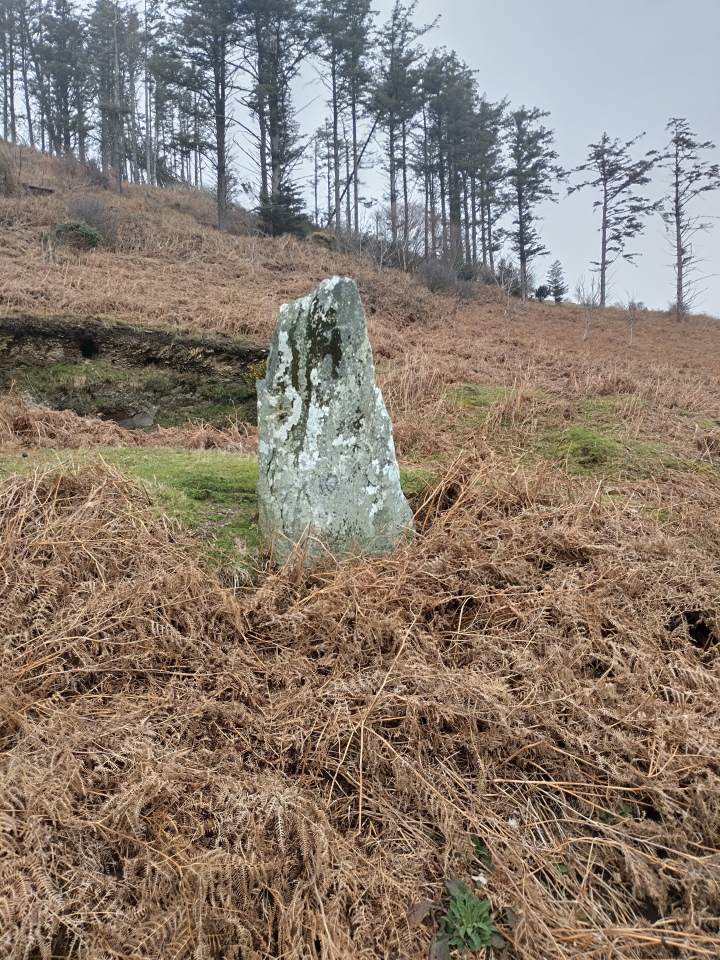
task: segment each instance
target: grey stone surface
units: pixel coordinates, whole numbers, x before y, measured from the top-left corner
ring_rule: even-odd
[[[299,542],[304,544],[308,562],[328,551],[338,558],[363,552],[376,554],[390,552],[412,527],[412,512],[401,490],[390,420],[375,380],[365,315],[355,283],[352,279],[335,277],[324,281],[309,296],[281,307],[272,342],[265,379],[258,382],[258,494],[260,535],[278,564],[285,561]]]

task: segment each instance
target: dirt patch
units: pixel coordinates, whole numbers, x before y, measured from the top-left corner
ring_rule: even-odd
[[[264,374],[267,348],[222,336],[205,336],[137,326],[91,318],[42,317],[21,315],[0,318],[0,386],[9,387],[13,382],[28,400],[56,410],[71,410],[81,415],[96,415],[127,428],[150,427],[156,422],[169,427],[196,417],[220,424],[231,413],[251,422],[255,415],[255,381]]]

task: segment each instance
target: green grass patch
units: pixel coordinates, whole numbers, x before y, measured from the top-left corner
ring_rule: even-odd
[[[424,490],[437,480],[437,473],[426,465],[419,467],[404,467],[400,469],[401,486],[404,494],[410,500],[422,494]]]
[[[538,443],[540,450],[546,456],[563,461],[568,474],[572,476],[593,476],[622,479],[641,478],[660,475],[668,470],[682,470],[686,465],[661,443],[647,442],[632,438],[619,431],[606,431],[581,425],[574,425],[566,428],[552,431]]]
[[[157,513],[177,521],[195,537],[200,547],[199,560],[208,571],[232,573],[254,567],[258,546],[256,492],[257,480],[257,462],[256,457],[213,450],[203,451],[178,450],[166,448],[113,448],[88,451],[36,451],[25,457],[1,457],[0,468],[3,473],[26,472],[34,468],[104,462],[145,485]]]
[[[101,450],[102,459],[127,474],[143,481],[147,486],[156,508],[167,516],[177,520],[202,540],[207,562],[212,569],[244,567],[253,562],[258,546],[256,492],[257,480],[257,462],[255,457],[213,450],[193,451],[155,448]],[[95,455],[88,453],[83,458],[91,459]]]

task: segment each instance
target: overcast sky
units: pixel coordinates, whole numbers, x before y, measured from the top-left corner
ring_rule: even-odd
[[[415,21],[426,24],[440,14],[438,29],[422,38],[426,47],[447,46],[475,69],[479,88],[492,102],[508,97],[512,107],[538,107],[551,113],[544,123],[555,131],[559,161],[567,170],[585,161],[590,143],[598,142],[603,132],[626,141],[645,131],[639,150],[661,149],[667,142],[665,127],[670,117],[686,117],[699,139],[720,143],[720,0],[442,0],[419,0]],[[534,263],[540,281],[554,258],[561,260],[570,288],[599,256],[598,216],[592,213],[593,194],[590,188],[566,198],[562,187],[560,203],[543,206],[542,238],[551,255]],[[653,308],[666,308],[673,298],[672,256],[660,217],[653,217],[633,247],[642,253],[635,267],[623,264],[614,267],[609,301],[634,295]],[[707,274],[720,273],[720,219],[712,231],[698,238],[694,247],[708,260],[701,268]],[[720,317],[720,279],[718,275],[699,284],[705,290],[696,308]],[[698,205],[696,212],[720,217],[720,190]],[[299,119],[306,132],[311,113],[316,127],[324,114],[319,101],[305,109]],[[295,100],[299,108],[322,93],[306,81]],[[379,24],[387,19],[393,0],[375,0]],[[367,180],[365,194],[381,193],[383,184]],[[661,170],[650,188],[654,196],[662,193]],[[713,162],[720,162],[720,149],[707,154]]]

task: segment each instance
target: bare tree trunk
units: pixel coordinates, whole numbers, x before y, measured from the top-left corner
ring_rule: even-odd
[[[331,214],[332,208],[332,152],[330,138],[330,129],[326,122],[325,134],[326,138],[326,158],[327,184],[327,227],[331,228],[332,218]]]
[[[600,285],[600,306],[605,308],[606,298],[606,281],[607,259],[607,230],[608,224],[607,220],[608,214],[608,202],[607,189],[605,189],[604,194],[602,212],[601,237]]]
[[[494,255],[492,235],[491,207],[489,199],[486,201],[487,215],[487,234],[488,256],[488,261],[492,272],[494,273],[495,269],[494,264]]]
[[[680,195],[680,174],[679,163],[676,155],[674,174],[674,186],[673,211],[675,224],[676,284],[676,298],[675,311],[677,320],[681,320],[685,313],[684,266],[684,254],[682,238],[682,221]]]
[[[86,163],[86,139],[87,131],[85,119],[85,111],[82,97],[82,93],[78,85],[75,98],[76,102],[77,134],[77,150],[79,163]]]
[[[469,208],[468,176],[464,174],[462,178],[463,194],[464,229],[465,249],[465,261],[470,266],[473,262],[471,246],[471,230]]]
[[[225,114],[226,104],[225,75],[225,60],[224,52],[215,63],[214,70],[215,133],[217,157],[217,199],[218,229],[222,232],[227,232],[227,209],[228,193],[227,170],[226,127],[226,118]]]
[[[9,99],[8,78],[8,58],[7,37],[3,32],[2,41],[3,84],[3,139],[7,141],[9,138],[9,108],[8,103]]]
[[[346,175],[345,197],[346,205],[346,223],[348,232],[351,232],[352,228],[351,194],[350,187],[350,180],[351,176],[350,165],[350,145],[344,130],[345,161]]]
[[[8,89],[9,101],[10,123],[10,138],[12,143],[16,143],[17,138],[15,105],[15,84],[14,80],[15,70],[15,49],[12,34],[9,39],[9,43],[8,52],[9,56],[8,63],[9,80]]]
[[[116,0],[114,10],[114,105],[115,131],[115,145],[116,189],[118,193],[122,193],[122,170],[121,166],[122,160],[121,152],[122,146],[122,118],[120,106],[120,71],[118,37],[117,32],[118,10],[118,4]]]
[[[429,258],[430,242],[429,234],[430,216],[430,186],[429,181],[430,173],[429,169],[428,152],[427,113],[425,105],[423,103],[422,117],[423,115],[423,162],[424,184],[424,212],[423,216],[424,234],[424,258],[427,262]]]
[[[353,180],[353,201],[354,223],[354,230],[356,238],[360,236],[359,197],[359,167],[358,144],[357,121],[357,99],[354,91],[351,103],[352,148],[354,177]]]
[[[517,196],[518,228],[517,232],[518,238],[518,252],[520,272],[521,297],[524,302],[527,298],[527,258],[525,244],[525,224],[523,214],[523,195],[521,190],[518,186]]]
[[[403,265],[404,269],[408,269],[409,249],[409,197],[407,171],[407,129],[405,121],[402,121],[402,132],[401,138],[402,148],[402,167],[403,201],[404,206],[403,217]]]
[[[470,177],[470,183],[471,195],[470,199],[472,240],[472,261],[473,267],[477,267],[477,209],[476,186],[476,180],[474,172]]]
[[[149,43],[147,9],[147,0],[145,0],[144,5],[145,30],[144,41],[144,96],[145,118],[145,148],[146,182],[148,196],[152,194],[153,184],[154,179],[152,165],[152,131],[151,100],[150,79],[148,66],[149,54]]]
[[[131,113],[130,117],[131,129],[131,139],[133,175],[133,182],[137,184],[140,182],[138,152],[138,133],[137,114],[136,91],[136,80],[133,68],[130,74],[130,91]]]
[[[442,152],[440,152],[439,159],[439,176],[440,190],[441,212],[441,250],[443,260],[446,260],[448,249],[448,233],[447,210],[446,193],[445,170],[445,165],[443,159]]]
[[[331,63],[332,105],[333,158],[334,184],[334,204],[335,208],[334,215],[336,233],[339,237],[342,227],[341,223],[340,168],[339,118],[339,112],[337,78],[337,60],[335,51],[333,49]]]
[[[314,222],[317,226],[319,223],[319,204],[318,200],[319,182],[319,146],[317,136],[314,139]]]
[[[24,37],[21,38],[21,70],[28,136],[29,143],[31,147],[35,147],[35,142],[31,108],[27,50]]]

